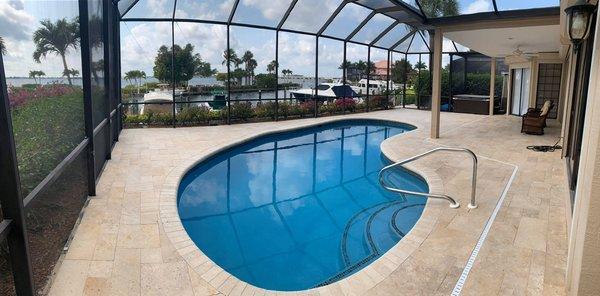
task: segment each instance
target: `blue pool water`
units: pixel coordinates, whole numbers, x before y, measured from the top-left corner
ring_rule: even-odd
[[[403,196],[385,191],[378,183],[378,172],[388,161],[381,155],[380,144],[384,139],[411,130],[411,126],[381,121],[347,120],[340,122],[262,137],[222,152],[198,165],[185,175],[179,187],[178,208],[184,227],[197,246],[217,264],[239,279],[265,289],[288,291],[307,289],[339,280],[359,270],[383,254],[399,241],[414,225],[420,217],[426,200],[416,196]],[[404,189],[422,192],[428,192],[427,182],[407,171],[398,170],[389,175],[389,181]]]

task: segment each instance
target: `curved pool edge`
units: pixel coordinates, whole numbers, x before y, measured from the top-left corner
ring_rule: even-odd
[[[225,150],[248,142],[260,137],[293,131],[341,121],[364,120],[384,121],[412,126],[416,129],[389,138],[381,143],[381,149],[384,156],[393,161],[399,161],[398,157],[394,155],[391,145],[386,145],[390,139],[406,136],[418,129],[417,125],[395,120],[382,119],[365,117],[351,117],[347,118],[333,118],[316,122],[307,122],[291,127],[277,127],[250,135],[223,145],[219,145],[183,160],[170,171],[165,179],[159,195],[159,216],[164,232],[177,252],[197,274],[217,291],[223,294],[253,295],[257,291],[265,294],[281,292],[268,290],[254,286],[236,278],[216,264],[201,251],[191,239],[185,230],[179,216],[177,204],[178,196],[178,189],[181,181],[188,172],[201,162],[206,160]],[[300,291],[280,291],[299,295],[332,294],[362,294],[375,286],[385,279],[395,270],[416,250],[432,231],[445,204],[441,200],[428,199],[420,218],[407,235],[380,257],[354,274],[334,283],[321,287]],[[443,184],[440,177],[435,171],[416,163],[413,163],[405,167],[422,178],[427,182],[430,192],[443,192]]]

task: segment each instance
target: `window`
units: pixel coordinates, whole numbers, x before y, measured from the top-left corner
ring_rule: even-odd
[[[561,82],[562,64],[540,64],[539,69],[537,89],[536,100],[536,107],[541,108],[546,100],[553,101],[554,107],[548,114],[548,118],[557,118],[560,94]]]

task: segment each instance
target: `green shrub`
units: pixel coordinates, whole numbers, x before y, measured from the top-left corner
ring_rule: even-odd
[[[156,113],[150,110],[143,113],[145,114],[136,115],[124,114],[123,119],[123,123],[133,125],[170,125],[174,122],[171,114],[161,113]]]
[[[392,100],[388,100],[387,96],[373,96],[369,98],[369,108],[372,110],[384,109],[388,109],[393,106]]]
[[[490,73],[467,73],[467,79],[465,83],[465,92],[469,94],[480,95],[489,95],[490,87]]]
[[[366,110],[366,105],[364,101],[362,102],[361,102],[357,104],[356,105],[356,111],[361,112]]]
[[[226,120],[227,118],[227,109],[222,109],[220,110],[211,110],[210,115],[210,120]]]
[[[277,83],[277,78],[275,74],[259,74],[255,76],[255,80],[256,86],[260,89],[273,89],[276,87]]]
[[[191,107],[185,108],[176,115],[177,119],[177,122],[188,124],[198,123],[200,124],[204,124],[208,123],[211,118],[211,112],[209,108],[202,106],[195,106]]]
[[[287,118],[290,114],[291,116],[291,107],[290,103],[286,102],[280,102],[278,108],[278,113],[280,117]]]
[[[277,112],[277,105],[273,102],[264,102],[266,103],[259,102],[255,108],[254,109],[254,113],[256,117],[261,118],[269,118],[274,120]]]
[[[232,119],[237,119],[246,121],[247,120],[253,116],[253,113],[252,106],[251,102],[236,102],[231,105],[231,113]]]
[[[290,107],[290,115],[295,116],[303,116],[303,109],[302,109],[300,104],[291,104]]]
[[[319,105],[318,112],[320,114],[326,114],[333,115],[338,111],[336,106],[332,103],[328,103],[330,104],[323,104]]]
[[[21,85],[21,89],[22,88],[29,90],[34,90],[40,85],[36,84],[25,84]]]

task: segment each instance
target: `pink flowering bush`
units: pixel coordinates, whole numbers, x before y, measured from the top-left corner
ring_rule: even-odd
[[[302,102],[299,104],[301,112],[301,116],[304,115],[313,114],[315,109],[315,101],[313,100],[307,100],[303,102]]]
[[[8,91],[9,95],[9,99],[10,107],[13,108],[21,106],[29,102],[45,98],[54,97],[58,97],[74,93],[77,89],[71,86],[60,84],[51,84],[49,85],[39,85],[32,89],[25,88],[21,87],[15,87],[11,86]]]
[[[337,108],[337,110],[346,110],[352,112],[354,112],[356,108],[356,101],[352,98],[341,98],[334,101]]]

